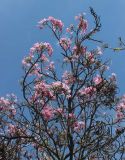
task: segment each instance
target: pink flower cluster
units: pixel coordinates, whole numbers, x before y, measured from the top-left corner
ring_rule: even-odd
[[[117,121],[118,121],[122,120],[125,116],[121,110],[118,110],[116,116]]]
[[[90,52],[87,52],[87,58],[89,62],[89,63],[93,63],[95,61],[94,56],[94,54]]]
[[[8,110],[11,104],[9,100],[4,98],[5,97],[1,97],[0,100],[0,110]]]
[[[97,47],[96,54],[98,55],[102,55],[102,49],[99,47]]]
[[[65,57],[64,60],[64,62],[68,63],[72,61],[73,62],[77,61],[80,55],[73,54],[69,59],[69,57]]]
[[[45,120],[47,120],[47,121],[51,119],[54,115],[54,113],[52,107],[47,105],[48,106],[46,106],[43,108],[41,113]]]
[[[53,61],[51,61],[48,66],[47,69],[48,70],[49,69],[50,70],[54,70],[55,66]]]
[[[46,55],[44,54],[41,55],[41,60],[45,62],[48,62],[49,61]]]
[[[66,27],[66,32],[70,34],[71,36],[73,33],[75,28],[73,24],[69,24],[71,25],[67,28]]]
[[[97,76],[93,78],[93,82],[97,85],[101,83],[103,80],[98,74]]]
[[[51,91],[50,90],[50,85],[46,84],[44,81],[40,81],[42,82],[37,83],[34,88],[35,88],[35,96],[34,94],[35,99],[41,97],[43,97],[46,98],[44,97],[52,99],[54,98],[53,92]]]
[[[124,117],[125,119],[125,95],[124,95],[121,100],[117,106],[117,111],[116,118],[118,121],[123,119]]]
[[[70,48],[71,44],[71,40],[68,38],[61,38],[59,42],[62,47],[66,50]]]
[[[29,75],[35,75],[40,78],[42,75],[40,74],[41,70],[37,63],[36,63],[30,72]]]
[[[17,129],[17,127],[15,125],[11,124],[9,124],[8,128],[8,132],[10,135],[14,135],[16,133]]]
[[[8,127],[7,130],[7,134],[11,135],[9,136],[19,135],[17,136],[22,135],[22,136],[25,135],[25,136],[29,133],[26,131],[26,127],[25,129],[23,128],[18,128],[20,127],[16,124],[11,124],[11,123],[6,127]]]
[[[34,96],[33,95],[34,99],[36,99],[41,97],[44,98],[55,99],[54,93],[55,95],[55,93],[67,95],[66,96],[68,99],[70,96],[70,90],[69,86],[64,83],[63,83],[60,81],[52,82],[51,84],[47,84],[43,81],[40,82],[36,83],[35,88],[34,86],[35,91]]]
[[[60,81],[55,81],[57,82],[53,82],[51,85],[51,89],[55,92],[59,92],[58,93],[67,95],[67,98],[70,97],[70,90],[69,86],[64,83],[63,83]]]
[[[26,57],[22,60],[22,64],[25,66],[30,67],[32,60],[32,56],[28,56]]]
[[[44,43],[40,42],[42,43],[35,43],[31,49],[30,50],[31,55],[33,55],[35,52],[40,53],[45,52],[43,51],[47,50],[49,56],[51,56],[53,51],[52,47],[49,43],[45,42]]]
[[[39,20],[39,25],[40,29],[43,29],[45,25],[49,24],[48,23],[49,21],[52,25],[52,27],[54,30],[59,29],[61,32],[64,25],[61,20],[55,19],[55,18],[50,16],[50,18],[49,16],[46,20],[45,18],[40,21]]]
[[[77,55],[79,54],[82,55],[80,54],[85,54],[87,49],[87,48],[82,46],[79,48],[76,46],[74,46],[73,49],[73,53]]]
[[[43,117],[46,121],[48,121],[55,117],[56,116],[64,115],[64,110],[62,108],[54,109],[50,106],[48,105],[43,108],[41,113]],[[85,125],[86,124],[82,121],[76,121],[76,117],[73,113],[69,113],[66,117],[67,119],[68,125],[72,126],[75,132],[76,131],[81,131],[79,130],[84,129]]]
[[[54,109],[50,106],[48,105],[43,108],[41,113],[45,120],[47,120],[47,121],[51,119],[56,116],[60,116],[64,114],[64,110],[61,108]]]
[[[15,102],[12,102],[8,99],[6,97],[6,99],[3,97],[1,97],[0,100],[0,111],[9,111],[11,115],[15,115],[16,114],[16,110],[13,104]]]
[[[52,46],[48,43],[44,42],[46,43],[41,43],[43,42],[39,43],[35,43],[31,49],[30,47],[30,51],[29,56],[25,57],[22,61],[22,64],[26,67],[30,67],[32,65],[34,56],[35,56],[35,53],[37,53],[41,56],[41,60],[46,62],[47,60],[48,62],[48,59],[44,53],[46,50],[49,56],[51,56],[53,51],[53,50]]]
[[[73,84],[74,83],[76,79],[72,74],[73,73],[71,73],[67,71],[66,70],[63,74],[62,79],[63,77],[63,82],[68,85]]]
[[[80,15],[74,17],[76,18],[74,19],[79,20],[78,28],[84,33],[85,33],[88,27],[88,23],[87,20],[85,20],[82,14],[78,14]]]
[[[74,113],[69,113],[68,118],[71,119],[76,119],[76,115],[75,117]]]
[[[85,127],[85,123],[82,121],[77,121],[77,119],[74,113],[69,113],[67,117],[68,119],[67,118],[68,125],[69,125],[75,130],[73,131],[77,131],[77,132],[84,128]]]
[[[73,113],[67,113],[69,114],[65,114],[65,118],[67,119],[68,126],[70,126],[74,128],[74,125],[76,121],[76,115]]]
[[[91,86],[89,87],[87,87],[80,90],[79,93],[81,96],[84,95],[92,95],[96,90],[96,88]]]
[[[113,82],[117,81],[116,80],[116,74],[114,73],[112,73],[110,77],[110,81]]]
[[[46,25],[49,20],[45,18],[43,19],[42,19],[38,22],[40,30],[41,29],[43,29],[45,25]]]
[[[85,122],[81,121],[77,122],[75,122],[74,125],[74,129],[76,132],[80,131],[80,130],[85,128]]]

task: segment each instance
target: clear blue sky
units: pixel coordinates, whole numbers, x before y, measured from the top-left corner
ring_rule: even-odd
[[[21,61],[23,57],[27,54],[29,49],[35,42],[49,39],[49,35],[45,33],[38,30],[36,26],[38,21],[42,18],[50,16],[50,15],[60,19],[66,24],[68,24],[74,20],[74,16],[81,12],[86,12],[89,16],[89,6],[92,6],[101,17],[102,29],[98,36],[99,39],[104,40],[114,46],[117,45],[117,37],[122,36],[125,40],[125,17],[124,19],[125,11],[125,0],[0,0],[0,76],[1,74],[0,83],[0,96],[13,92],[18,95],[20,94],[19,89],[20,91],[19,81],[21,77],[22,73],[21,66]],[[112,65],[110,68],[110,72],[116,72],[118,80],[118,85],[122,94],[125,92],[125,51],[118,53],[114,53],[108,50],[104,53],[106,58],[112,58]]]

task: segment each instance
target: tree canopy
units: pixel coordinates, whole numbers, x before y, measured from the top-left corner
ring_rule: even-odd
[[[123,124],[125,116],[125,96],[119,97],[117,93],[118,89],[115,72],[107,77],[106,71],[109,69],[109,61],[103,61],[102,55],[106,48],[113,49],[114,51],[124,49],[124,44],[120,37],[121,47],[119,48],[111,48],[100,40],[95,39],[96,32],[99,32],[101,27],[100,18],[91,7],[90,12],[93,17],[94,25],[90,31],[88,28],[88,22],[85,18],[85,14],[80,14],[75,17],[77,24],[75,25],[71,24],[66,30],[62,21],[51,17],[41,20],[38,24],[40,29],[48,28],[53,34],[57,41],[61,51],[57,56],[60,61],[55,61],[54,50],[50,43],[44,42],[37,42],[30,48],[30,52],[22,61],[24,74],[21,80],[21,85],[23,97],[21,100],[12,94],[0,98],[0,160],[7,160],[67,160],[123,160],[124,158],[125,128]],[[90,48],[91,44],[95,44],[95,48]]]

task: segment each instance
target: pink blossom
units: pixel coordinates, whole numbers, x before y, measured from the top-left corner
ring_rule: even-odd
[[[79,23],[78,28],[79,26],[79,30],[80,28],[84,34],[85,33],[87,29],[88,25],[87,21],[85,20],[81,20]]]
[[[57,82],[53,82],[51,85],[51,89],[55,91],[56,92],[63,94],[70,95],[70,90],[69,86],[64,83],[63,83],[60,81],[55,81]]]
[[[47,121],[51,119],[53,116],[54,111],[53,110],[50,106],[45,106],[42,110],[42,112],[41,112],[45,120],[47,120]]]
[[[94,54],[90,52],[87,53],[87,58],[90,63],[93,63],[95,61],[94,56]]]
[[[122,102],[118,104],[117,109],[118,110],[125,110],[125,103],[123,102]]]
[[[22,60],[22,64],[25,66],[29,67],[31,65],[32,57],[28,56],[26,57]]]
[[[71,24],[70,25],[67,29],[66,27],[66,32],[70,34],[71,36],[73,33],[74,26],[75,25]]]
[[[11,105],[11,106],[10,110],[13,116],[16,115],[16,110],[14,105]]]
[[[49,63],[49,67],[47,67],[51,70],[53,70],[55,68],[54,63],[53,61]]]
[[[48,19],[45,18],[43,19],[38,22],[40,29],[43,29],[46,24],[47,24],[48,20]]]
[[[125,96],[123,95],[120,101],[117,105],[117,111],[121,111],[124,110],[125,112]]]
[[[76,46],[74,46],[72,50],[73,50],[73,51],[76,55],[81,54],[79,55],[84,54],[86,53],[86,49],[88,48],[82,46],[79,48]]]
[[[102,49],[99,47],[97,47],[97,51],[96,52],[98,55],[102,55]]]
[[[48,52],[49,56],[51,56],[53,51],[53,50],[52,46],[48,43],[44,42],[46,43],[43,43],[43,46],[44,44]]]
[[[45,62],[49,61],[48,60],[48,59],[45,54],[42,54],[41,56],[41,60]]]
[[[123,113],[118,111],[116,116],[118,121],[119,120],[120,120],[124,118],[125,117]]]
[[[62,76],[63,80],[64,83],[68,85],[69,85],[75,82],[76,78],[72,75],[73,74],[67,71],[65,71]]]
[[[75,119],[77,117],[73,114],[75,113],[69,113],[68,117],[70,118],[68,119],[72,118],[70,119]]]
[[[122,97],[118,104],[117,105],[117,106],[116,110],[117,108],[116,113],[116,119],[118,120],[122,120],[120,119],[125,118],[125,96],[122,96]]]
[[[70,33],[71,29],[70,31],[70,28],[66,28],[66,31]]]
[[[71,44],[71,40],[67,38],[61,38],[59,44],[60,42],[60,44],[65,50],[69,49]]]
[[[38,67],[36,68],[34,68],[30,74],[33,75],[35,75],[40,78],[42,76],[40,72],[41,69]]]
[[[97,76],[93,78],[93,82],[97,85],[101,83],[103,80],[98,74]]]
[[[9,110],[12,104],[11,103],[9,100],[4,98],[5,97],[0,97],[0,110]]]
[[[35,88],[35,96],[36,98],[40,97],[44,97],[53,99],[54,96],[53,95],[52,91],[50,91],[49,87],[50,89],[50,85],[46,84],[44,81],[40,81],[42,82],[37,83],[34,88]]]
[[[43,47],[42,43],[38,43],[38,42],[34,44],[33,47],[35,52],[41,52],[43,48]]]
[[[112,73],[110,79],[110,81],[116,81],[116,74],[114,73]]]
[[[75,16],[75,19],[79,21],[78,28],[84,33],[85,33],[88,27],[88,23],[87,20],[85,20],[82,14],[77,15],[79,16]]]
[[[12,109],[12,111],[11,109],[12,115],[16,115],[16,109]]]
[[[49,18],[48,16],[48,20],[52,23],[54,31],[55,29],[59,29],[61,32],[64,25],[61,20],[55,19],[55,18],[50,16]]]
[[[46,49],[47,51],[49,56],[51,56],[53,51],[52,47],[49,43],[45,42],[44,43],[40,42],[42,43],[37,42],[37,44],[36,42],[30,50],[30,54],[32,55],[36,52],[37,53],[41,53],[45,51]]]
[[[15,125],[11,124],[9,124],[8,129],[8,133],[12,135],[14,135],[16,133],[16,129],[17,130]]]
[[[80,131],[80,130],[85,128],[85,123],[82,121],[78,121],[80,122],[75,122],[74,125],[74,130],[76,131]]]
[[[89,95],[93,94],[96,90],[97,89],[91,86],[89,87],[87,87],[80,90],[79,93],[81,95]]]
[[[50,16],[50,18],[49,16],[46,20],[45,18],[41,20],[38,22],[40,29],[43,29],[46,24],[47,26],[48,21],[49,22],[51,23],[54,30],[59,29],[61,32],[64,25],[61,20],[55,19],[55,18]]]

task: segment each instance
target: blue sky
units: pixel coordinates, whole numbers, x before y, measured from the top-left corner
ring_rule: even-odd
[[[50,38],[46,31],[42,31],[38,30],[36,26],[38,21],[42,18],[50,16],[50,15],[60,19],[65,23],[65,26],[68,25],[74,21],[74,16],[81,12],[86,12],[89,18],[89,6],[92,6],[101,17],[102,27],[102,31],[96,36],[101,40],[103,40],[109,43],[113,46],[117,46],[117,39],[120,35],[125,40],[125,17],[124,19],[125,11],[125,0],[0,0],[0,76],[1,74],[0,83],[0,97],[8,93],[14,92],[15,94],[20,95],[20,90],[19,81],[22,75],[21,62],[23,57],[27,54],[29,49],[32,45],[34,43],[38,41],[46,41]],[[119,53],[115,53],[108,49],[103,55],[108,59],[108,58],[112,59],[112,65],[110,68],[110,72],[116,72],[118,80],[118,84],[121,93],[125,93],[125,51]]]

